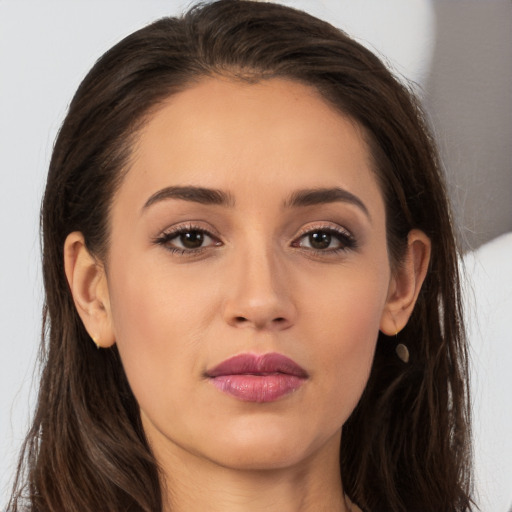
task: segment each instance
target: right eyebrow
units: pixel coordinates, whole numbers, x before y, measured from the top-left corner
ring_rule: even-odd
[[[368,209],[361,199],[345,189],[338,187],[331,188],[324,188],[299,190],[293,193],[285,205],[287,207],[304,207],[329,203],[339,202],[352,204],[358,207],[368,218],[371,222],[371,217]]]
[[[210,205],[216,205],[233,207],[235,203],[233,197],[228,193],[221,190],[201,187],[189,186],[169,186],[158,191],[149,197],[142,209],[144,211],[152,205],[158,202],[169,199],[176,199]]]

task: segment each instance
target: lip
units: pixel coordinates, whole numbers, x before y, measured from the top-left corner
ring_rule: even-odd
[[[206,376],[217,389],[242,401],[261,403],[274,401],[299,389],[308,377],[307,372],[290,358],[278,353],[269,353],[261,355],[246,353],[229,358],[213,368],[206,371]]]

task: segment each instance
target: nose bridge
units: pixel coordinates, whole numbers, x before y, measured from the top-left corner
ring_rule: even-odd
[[[282,256],[271,240],[263,240],[263,236],[233,251],[231,282],[225,309],[226,320],[232,325],[243,326],[251,326],[255,328],[287,328],[294,322],[295,314],[295,308],[292,300],[290,283],[287,279],[285,266],[282,261]]]

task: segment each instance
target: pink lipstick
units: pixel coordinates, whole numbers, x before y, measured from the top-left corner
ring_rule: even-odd
[[[235,356],[224,361],[212,369],[207,371],[206,375],[215,386],[221,391],[243,401],[263,403],[264,402],[271,402],[297,390],[305,381],[308,377],[307,372],[295,362],[289,358],[277,353],[271,353],[260,355],[247,353]]]

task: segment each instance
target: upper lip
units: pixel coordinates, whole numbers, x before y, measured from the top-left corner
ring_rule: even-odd
[[[222,362],[213,368],[206,371],[207,377],[216,377],[228,375],[246,374],[255,375],[275,374],[278,373],[296,376],[302,378],[307,378],[308,374],[303,368],[291,359],[281,354],[275,353],[269,353],[261,355],[248,353],[244,353],[232,357]]]

